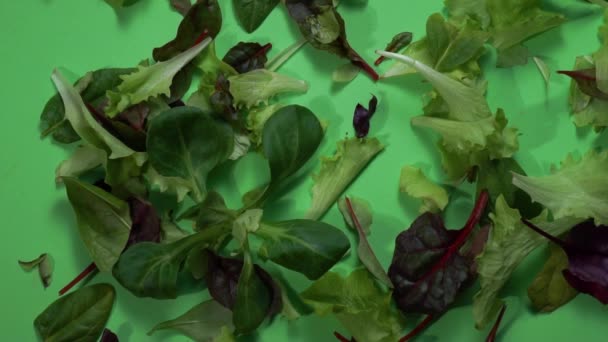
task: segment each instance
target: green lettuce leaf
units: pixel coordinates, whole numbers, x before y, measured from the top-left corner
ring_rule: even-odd
[[[530,177],[514,174],[513,184],[530,195],[533,200],[540,203],[551,211],[556,219],[567,217],[575,217],[581,220],[593,218],[597,225],[608,225],[608,180],[604,173],[608,166],[608,151],[602,152],[591,151],[577,161],[570,153],[562,163],[560,169],[552,167],[552,174],[541,177]]]
[[[123,82],[114,90],[108,91],[107,95],[109,102],[106,108],[106,114],[111,117],[116,115],[131,106],[161,95],[170,96],[170,89],[174,76],[185,66],[196,57],[212,42],[209,37],[199,44],[172,58],[163,62],[159,62],[149,66],[138,66],[137,71],[127,75],[121,76]]]
[[[263,69],[257,69],[246,73],[229,77],[230,88],[230,92],[234,98],[234,101],[237,106],[242,106],[249,108],[256,106],[262,103],[266,103],[272,97],[281,93],[296,92],[305,93],[308,89],[306,82]]]
[[[330,272],[311,285],[308,289],[300,294],[304,302],[313,307],[316,314],[323,316],[333,314],[358,342],[393,342],[398,340],[402,331],[403,325],[401,317],[391,306],[391,293],[380,290],[367,270],[361,269],[352,272],[346,279],[336,273]]]
[[[582,92],[575,80],[571,81],[569,96],[569,103],[574,124],[579,127],[594,126],[597,131],[608,126],[608,101],[592,97]],[[587,69],[595,67],[595,64],[591,56],[580,56],[576,58],[573,70],[578,70]]]
[[[433,212],[438,212],[444,210],[447,205],[449,200],[447,191],[442,187],[434,183],[426,177],[420,169],[412,166],[404,166],[402,169],[400,179],[400,191],[403,193],[407,193],[410,197],[421,199],[422,203],[419,212],[423,213],[428,211]]]
[[[159,191],[165,193],[174,194],[177,198],[177,202],[182,202],[185,198],[188,193],[192,191],[192,186],[191,182],[181,178],[177,177],[166,177],[159,174],[152,166],[147,166],[144,176],[152,186],[157,187]]]
[[[356,138],[340,140],[337,144],[337,149],[335,154],[331,157],[322,157],[321,162],[321,167],[319,173],[313,176],[314,184],[312,190],[312,204],[306,215],[306,218],[315,220],[320,218],[336,202],[338,198],[368,164],[384,149],[384,145],[376,138],[360,139]]]
[[[89,145],[84,145],[78,147],[68,159],[60,163],[56,170],[56,182],[59,183],[62,181],[62,177],[77,177],[83,173],[96,168],[100,166],[106,162],[107,155],[104,151]]]
[[[279,110],[285,106],[285,104],[277,103],[262,107],[256,108],[250,111],[247,117],[246,123],[246,127],[250,132],[249,136],[252,143],[256,146],[260,146],[262,141],[262,134],[264,126],[267,120]]]
[[[492,323],[503,306],[505,302],[498,298],[500,291],[517,267],[529,253],[546,242],[544,238],[532,231],[521,223],[521,217],[518,211],[509,207],[504,197],[500,196],[496,201],[494,212],[490,216],[493,223],[489,238],[481,254],[476,259],[480,285],[480,289],[475,295],[473,301],[473,313],[476,327],[482,330],[488,323]],[[535,223],[541,225],[546,232],[554,236],[563,234],[581,220],[571,218],[565,218],[551,222],[547,222],[547,211],[531,221]]]

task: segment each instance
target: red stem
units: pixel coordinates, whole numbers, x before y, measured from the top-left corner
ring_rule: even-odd
[[[365,234],[365,233],[357,217],[351,202],[349,198],[345,196],[345,202],[346,202],[349,213],[350,216],[360,236]]]
[[[201,43],[208,35],[208,31],[206,30],[205,29],[195,41],[193,45],[194,46],[195,46]]]
[[[375,66],[379,66],[386,58],[385,56],[381,56],[375,61],[374,65],[375,63]]]
[[[431,324],[434,319],[434,316],[430,315],[429,315],[420,323],[409,333],[405,336],[400,339],[399,342],[404,342],[409,341],[409,340],[417,335],[424,330]]]
[[[366,62],[361,58],[358,59],[360,60],[353,60],[352,63],[360,68],[370,76],[374,81],[378,81],[380,77],[376,71]]]
[[[486,342],[494,342],[501,322],[507,307],[504,305],[501,310],[493,327],[488,336],[486,340]]]
[[[587,74],[584,73],[579,70],[571,71],[567,71],[561,70],[556,73],[566,75],[572,78],[578,78],[593,81],[597,81],[597,78],[591,75]]]
[[[258,56],[266,54],[272,47],[272,44],[270,43],[268,43],[265,45],[258,51],[256,53],[254,56],[254,57],[258,57]]]
[[[524,224],[537,233],[546,238],[550,241],[561,247],[565,247],[566,243],[563,241],[549,234],[535,225],[529,221],[525,219],[522,218],[521,220]]]
[[[337,332],[334,332],[334,335],[339,341],[344,342],[352,342],[344,336]]]
[[[71,290],[72,288],[86,277],[97,269],[95,263],[92,263],[86,267],[84,271],[83,271],[73,280],[67,285],[58,292],[60,296]]]

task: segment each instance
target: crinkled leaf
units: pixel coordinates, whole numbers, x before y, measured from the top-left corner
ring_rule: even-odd
[[[37,316],[34,322],[34,326],[38,334],[43,341],[96,341],[104,328],[109,317],[112,309],[115,297],[115,290],[110,284],[97,284],[90,286],[84,287],[67,295],[61,297],[47,307],[41,314]]]
[[[234,68],[239,73],[246,73],[253,70],[264,68],[267,61],[267,54],[272,46],[270,43],[263,46],[258,43],[248,42],[239,42],[236,46],[232,47],[226,54],[222,60]]]
[[[250,139],[253,144],[257,146],[261,144],[262,137],[262,133],[267,120],[282,108],[286,105],[279,103],[276,104],[272,104],[268,106],[261,107],[251,110],[247,116],[246,127],[250,132]]]
[[[75,178],[65,177],[63,181],[66,187],[68,197],[76,215],[78,223],[78,228],[81,238],[88,250],[91,257],[99,269],[104,272],[109,272],[118,260],[128,241],[132,222],[130,217],[128,204],[112,195],[95,186],[82,182]]]
[[[368,135],[370,128],[370,122],[372,118],[376,111],[378,103],[376,96],[372,95],[372,99],[369,101],[368,108],[365,108],[362,104],[357,104],[353,118],[353,125],[357,138],[364,138]]]
[[[233,3],[236,16],[239,22],[246,32],[251,33],[255,31],[264,21],[275,7],[279,4],[280,0],[234,0]]]
[[[148,167],[145,173],[145,177],[152,186],[157,187],[160,192],[173,194],[176,195],[178,202],[182,202],[188,193],[192,191],[193,184],[187,180],[177,177],[166,177],[161,175],[152,167],[148,166]]]
[[[257,69],[246,73],[229,77],[228,80],[230,84],[230,92],[234,98],[236,106],[243,106],[248,108],[259,105],[268,101],[272,97],[284,93],[296,92],[303,93],[308,90],[308,85],[303,81],[263,69]]]
[[[402,193],[406,193],[410,196],[416,198],[421,199],[422,203],[419,212],[423,213],[428,211],[433,212],[443,211],[447,205],[449,200],[447,191],[442,187],[434,183],[425,176],[420,169],[412,166],[404,166],[401,171],[400,182],[399,188]]]
[[[608,199],[605,195],[608,191],[608,178],[604,177],[604,172],[608,167],[608,152],[599,152],[591,151],[577,161],[570,153],[561,164],[560,170],[554,167],[551,174],[543,177],[530,177],[514,174],[513,184],[530,195],[533,200],[550,209],[555,218],[574,217],[581,219],[593,218],[598,225],[608,224]]]
[[[270,260],[284,267],[303,274],[310,279],[318,279],[337,263],[350,248],[350,244],[344,233],[331,225],[321,222],[309,220],[293,220],[281,222],[262,224],[255,234],[263,238],[264,242],[259,249],[259,253],[262,258]]]
[[[528,289],[528,296],[535,310],[542,312],[551,312],[566,304],[579,293],[569,285],[562,273],[568,266],[568,258],[564,251],[557,246],[551,244],[550,249],[550,254],[542,269],[538,274]]]
[[[352,138],[341,140],[337,143],[337,148],[336,152],[332,157],[321,157],[321,167],[318,174],[313,175],[314,184],[312,190],[312,204],[305,217],[309,219],[316,220],[323,216],[328,209],[336,202],[338,198],[370,162],[384,149],[384,145],[376,138],[370,138],[364,139]]]
[[[234,329],[232,322],[232,312],[213,300],[209,300],[201,303],[195,306],[177,318],[167,321],[158,324],[148,332],[149,336],[160,330],[175,330],[195,341],[200,342],[209,342],[214,341],[222,335],[224,328],[228,329],[228,333]]]

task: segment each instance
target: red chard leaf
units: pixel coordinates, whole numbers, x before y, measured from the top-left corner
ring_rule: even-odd
[[[524,219],[522,222],[536,232],[562,248],[567,255],[569,264],[567,269],[563,271],[564,277],[573,288],[580,292],[588,294],[594,297],[603,304],[608,304],[608,227],[604,226],[595,226],[592,220],[585,221],[573,227],[567,239],[564,241],[547,233],[530,222]]]
[[[558,71],[559,74],[567,75],[573,79],[578,85],[580,90],[587,95],[596,98],[604,100],[608,100],[608,94],[604,93],[598,88],[595,68],[590,68],[588,69],[577,70],[571,71]]]
[[[150,203],[136,198],[132,198],[128,200],[130,208],[130,214],[132,222],[129,238],[125,250],[135,244],[142,242],[160,242],[161,232],[161,223],[160,218],[155,209]]]
[[[234,105],[234,98],[230,91],[230,83],[223,73],[220,73],[216,81],[215,90],[212,94],[210,98],[210,102],[215,112],[216,113],[221,115],[221,118],[227,121],[236,121],[238,118],[238,113]]]
[[[258,69],[263,69],[268,60],[267,55],[268,51],[272,48],[272,44],[269,43],[263,46],[258,43],[246,42],[239,42],[236,46],[232,47],[226,54],[223,59],[223,61],[233,67],[238,73],[244,73]]]
[[[356,136],[359,138],[363,138],[367,136],[369,132],[370,128],[370,122],[372,118],[376,111],[377,107],[378,101],[376,96],[372,95],[372,98],[369,102],[368,108],[365,108],[362,104],[357,104],[354,114],[353,119],[353,126],[355,130]]]
[[[390,43],[386,46],[384,50],[390,52],[397,52],[409,45],[412,41],[414,35],[410,32],[403,32],[394,36]],[[385,59],[387,57],[381,56],[374,62],[376,66],[380,65]]]
[[[106,327],[103,332],[101,337],[100,342],[119,342],[118,336],[108,329]]]

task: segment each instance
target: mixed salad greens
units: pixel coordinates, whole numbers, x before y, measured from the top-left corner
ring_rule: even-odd
[[[237,42],[220,58],[214,45],[223,24],[219,0],[170,0],[172,7],[183,16],[174,39],[152,51],[153,58],[131,68],[106,68],[87,73],[72,84],[57,70],[51,75],[58,93],[49,100],[40,116],[42,136],[75,147],[70,158],[58,164],[55,181],[63,185],[76,216],[79,234],[93,262],[60,291],[60,296],[33,321],[43,341],[118,341],[119,336],[105,328],[117,294],[112,284],[78,285],[99,272],[111,273],[119,284],[137,297],[172,299],[184,294],[189,283],[204,283],[211,299],[198,303],[176,319],[157,323],[148,334],[170,328],[196,341],[231,341],[255,331],[265,321],[279,315],[291,320],[310,314],[335,316],[348,333],[333,333],[338,340],[364,342],[403,342],[414,338],[447,311],[477,279],[480,286],[472,301],[475,327],[482,330],[494,323],[486,341],[495,341],[506,306],[500,292],[518,265],[534,250],[551,241],[549,256],[527,292],[534,309],[544,312],[555,311],[582,292],[608,305],[608,229],[608,180],[602,172],[608,168],[608,152],[592,150],[580,159],[570,155],[546,177],[528,177],[516,160],[519,133],[501,108],[492,109],[484,96],[488,87],[478,60],[490,49],[497,50],[497,67],[510,67],[534,60],[547,84],[551,73],[545,63],[525,47],[526,40],[562,24],[566,16],[543,9],[539,0],[445,0],[446,14],[434,13],[427,19],[426,36],[415,39],[409,31],[396,34],[374,64],[396,60],[381,77],[348,43],[345,22],[338,12],[336,0],[256,0],[234,0],[235,13],[245,32],[254,32],[274,9],[284,7],[304,38],[273,57],[271,43]],[[362,198],[342,196],[347,188],[385,148],[380,138],[369,136],[371,122],[381,100],[373,95],[366,105],[353,103],[353,136],[337,141],[335,154],[321,158],[319,170],[313,175],[312,202],[305,216],[279,222],[265,220],[264,210],[311,166],[313,158],[324,138],[326,125],[307,107],[280,102],[282,93],[306,93],[309,83],[277,72],[305,43],[348,60],[332,75],[335,82],[350,82],[361,70],[375,81],[417,73],[434,88],[425,95],[424,113],[411,119],[412,126],[435,130],[446,182],[455,187],[464,182],[476,183],[476,202],[461,230],[447,230],[442,215],[451,198],[446,185],[433,183],[416,165],[402,166],[399,191],[420,201],[420,216],[396,237],[391,265],[385,270],[368,240],[373,220],[372,207]],[[573,78],[569,100],[576,126],[593,126],[599,133],[608,123],[608,10],[605,24],[599,29],[602,46],[595,54],[576,58],[574,70],[558,72]],[[242,207],[232,209],[209,181],[209,175],[227,163],[236,163],[248,154],[262,155],[270,173],[242,196]],[[19,262],[26,272],[37,268],[44,287],[50,286],[54,260],[46,253],[33,261]],[[283,277],[264,268],[269,263],[303,274],[312,284],[299,294]],[[346,276],[330,270],[352,249],[362,265]],[[336,204],[344,218],[346,230],[321,221],[321,217]],[[133,5],[137,0],[105,0],[116,8]],[[406,313],[409,320],[420,320],[414,329],[406,333]],[[350,245],[347,233],[359,237],[356,248]],[[190,220],[192,230],[182,228]]]

